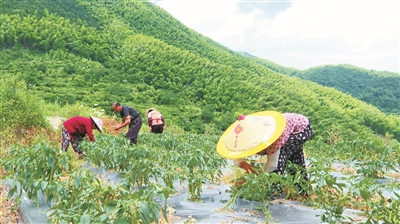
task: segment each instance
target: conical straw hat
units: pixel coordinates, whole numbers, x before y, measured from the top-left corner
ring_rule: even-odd
[[[101,131],[102,133],[102,120],[98,118],[96,118],[92,116],[89,117],[92,119],[96,126],[100,133]]]
[[[286,121],[282,113],[274,111],[263,111],[252,114],[240,116],[238,120],[229,126],[227,130],[221,136],[217,144],[217,152],[223,157],[231,159],[235,159],[242,158],[256,154],[266,148],[277,140],[283,132],[286,125]]]

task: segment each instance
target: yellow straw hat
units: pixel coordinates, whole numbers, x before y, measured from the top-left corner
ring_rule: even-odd
[[[219,140],[216,148],[218,153],[223,157],[231,159],[238,159],[253,155],[261,151],[266,148],[277,140],[283,132],[286,125],[286,120],[282,113],[274,111],[263,111],[252,114],[240,116],[238,120],[231,124],[222,135]]]

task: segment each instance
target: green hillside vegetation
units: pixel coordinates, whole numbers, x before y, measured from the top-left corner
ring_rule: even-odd
[[[353,97],[361,100],[375,106],[382,111],[386,113],[400,115],[400,75],[397,73],[377,71],[360,68],[350,65],[343,64],[334,66],[332,65],[317,67],[292,73],[290,74],[293,76],[312,81],[324,86],[332,87],[350,95]]]
[[[386,114],[400,114],[400,74],[391,72],[386,72],[369,70],[345,64],[339,65],[328,65],[320,66],[304,70],[301,70],[282,66],[268,60],[259,58],[251,58],[254,62],[264,66],[276,72],[303,79],[312,81],[324,86],[334,88],[350,95],[355,98],[363,101],[376,107]]]
[[[300,70],[295,68],[286,67],[278,64],[266,59],[259,58],[255,57],[257,58],[252,58],[252,60],[253,62],[264,66],[278,73],[284,74],[289,76],[295,73],[300,72]]]
[[[145,110],[150,107],[159,107],[168,122],[185,131],[200,133],[212,133],[219,134],[242,113],[246,114],[262,110],[290,111],[304,114],[309,117],[315,129],[316,137],[326,139],[339,130],[343,138],[374,138],[388,133],[398,140],[400,139],[399,117],[394,115],[386,115],[374,107],[335,90],[275,72],[238,53],[234,52],[187,28],[160,8],[148,2],[137,2],[115,1],[109,3],[102,1],[40,1],[27,5],[23,2],[2,1],[1,36],[2,53],[1,68],[3,77],[16,76],[25,81],[28,88],[36,93],[48,103],[56,103],[60,105],[83,104],[87,106],[97,104],[111,116],[110,104],[115,101],[134,106],[143,115]],[[74,9],[82,16],[75,16]]]

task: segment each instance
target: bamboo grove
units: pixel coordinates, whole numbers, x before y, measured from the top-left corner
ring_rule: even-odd
[[[400,138],[399,116],[387,115],[370,105],[337,91],[281,74],[275,72],[242,56],[231,51],[188,29],[157,7],[147,2],[134,2],[114,1],[110,4],[104,4],[104,1],[79,1],[74,4],[85,9],[87,14],[101,26],[96,27],[80,19],[63,17],[46,9],[37,9],[31,13],[25,14],[13,9],[1,14],[2,73],[6,75],[17,76],[48,102],[57,102],[61,104],[73,104],[80,101],[87,105],[98,104],[107,111],[111,102],[116,100],[137,105],[142,110],[151,105],[162,105],[172,115],[167,119],[182,126],[186,131],[205,132],[205,122],[213,124],[216,131],[224,130],[237,114],[267,109],[302,113],[310,117],[320,137],[325,138],[329,137],[329,130],[340,129],[345,137],[350,138],[390,133],[396,140]],[[68,11],[71,1],[65,4],[60,2],[58,10]],[[187,122],[195,124],[191,127],[186,126]],[[139,18],[146,18],[146,22],[141,22]],[[169,32],[165,29],[171,23]],[[46,4],[46,0],[36,4]],[[3,6],[11,2],[2,2]]]

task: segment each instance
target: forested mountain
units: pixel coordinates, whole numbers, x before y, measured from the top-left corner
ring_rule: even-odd
[[[161,8],[147,1],[137,1],[71,0],[15,1],[1,1],[0,29],[1,57],[0,62],[2,77],[16,76],[25,81],[29,88],[48,102],[55,102],[62,105],[78,103],[88,105],[97,104],[111,115],[111,103],[115,101],[135,107],[143,116],[145,110],[150,107],[155,107],[162,111],[167,123],[185,131],[201,133],[210,132],[219,134],[241,114],[247,114],[262,110],[275,110],[301,113],[309,117],[315,130],[315,137],[325,139],[338,135],[351,139],[364,138],[377,138],[388,133],[400,141],[400,117],[396,115],[387,115],[374,107],[332,88],[324,87],[315,83],[288,76],[287,72],[297,70],[285,69],[277,72],[258,62],[258,58],[249,57],[237,53],[186,27]]]
[[[339,65],[326,65],[303,70],[285,67],[265,59],[257,58],[253,58],[253,62],[263,65],[272,70],[280,73],[299,78],[312,81],[324,86],[332,87],[345,93],[349,94],[353,97],[375,106],[387,114],[395,114],[400,115],[400,74],[398,73],[369,70],[345,64]]]
[[[384,72],[368,70],[349,65],[338,65],[336,66],[330,65],[313,68],[298,72],[292,73],[292,75],[298,77],[318,83],[324,86],[332,87],[350,95],[354,97],[377,107],[382,111],[387,113],[400,114],[400,76],[398,73]]]

